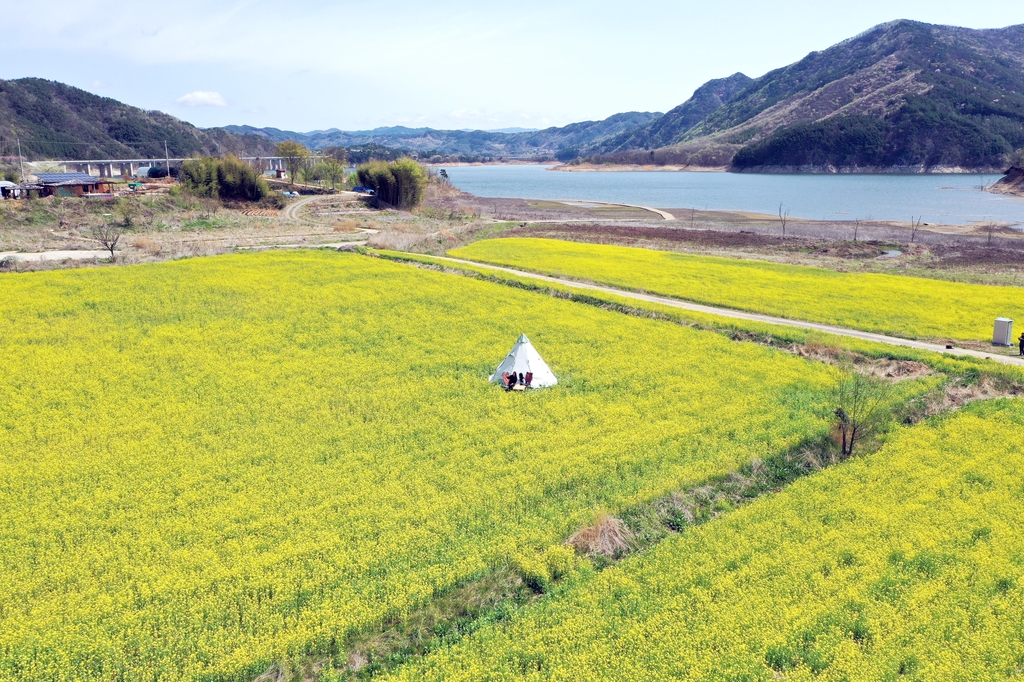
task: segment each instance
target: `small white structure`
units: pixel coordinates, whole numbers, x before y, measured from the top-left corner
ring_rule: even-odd
[[[142,166],[138,168],[135,174],[134,174],[136,178],[150,178],[150,171],[152,170],[153,166]]]
[[[1008,346],[1014,345],[1013,340],[1013,320],[1001,317],[996,319],[995,323],[993,341],[993,345]]]
[[[557,385],[558,380],[533,346],[524,333],[519,338],[515,345],[490,378],[490,382],[503,383],[502,374],[507,373],[520,373],[525,375],[532,372],[532,380],[529,387],[539,388]]]

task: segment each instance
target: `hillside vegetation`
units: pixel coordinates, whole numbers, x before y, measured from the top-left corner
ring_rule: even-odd
[[[752,83],[752,79],[740,72],[727,78],[710,81],[696,90],[690,99],[659,118],[643,126],[629,130],[595,146],[591,151],[598,153],[611,153],[641,149],[648,150],[672,145],[681,139],[689,130],[730,101],[741,91]]]
[[[355,255],[323,252],[268,252],[134,267],[30,273],[0,278],[0,370],[6,379],[0,385],[0,568],[5,596],[0,617],[0,678],[21,680],[250,679],[284,658],[343,652],[347,634],[396,618],[456,584],[511,561],[529,564],[603,510],[614,512],[827,434],[834,367],[659,321],[638,319],[494,284],[466,280]],[[505,393],[486,378],[524,330],[560,378],[559,387],[526,395]]]
[[[698,123],[667,141],[652,129],[631,137],[618,156],[598,153],[594,161],[633,161],[627,149],[662,148],[655,157],[664,163],[684,163],[697,153],[713,150],[718,161],[737,170],[925,170],[939,168],[1003,171],[1010,153],[1024,146],[1024,25],[992,30],[977,30],[901,21],[885,24],[754,80]]]
[[[1018,319],[1024,318],[1024,297],[1020,288],[937,281],[882,274],[851,274],[818,268],[675,253],[645,249],[530,238],[482,240],[450,252],[453,256],[567,277],[600,282],[627,289],[640,290],[708,304],[912,338],[942,338],[968,340],[991,339],[993,319],[1002,315]]]
[[[273,144],[260,136],[237,135],[222,129],[203,130],[162,112],[146,111],[60,83],[36,78],[0,81],[0,156],[13,156],[18,153],[11,127],[16,127],[23,155],[29,159],[93,159],[164,158],[166,141],[170,156],[180,158],[200,154],[273,155]]]
[[[1019,626],[1024,616],[1022,461],[1024,457],[1024,405],[1018,400],[974,406],[963,413],[901,431],[881,451],[798,481],[785,490],[700,528],[690,529],[600,574],[583,573],[570,588],[522,612],[511,624],[489,627],[386,679],[400,680],[750,680],[843,680],[873,682],[880,680],[1003,680],[1015,677],[1024,663],[1024,640]]]
[[[23,147],[31,158],[159,157],[166,139],[174,156],[232,153],[270,155],[276,142],[295,140],[314,150],[346,147],[356,161],[412,155],[431,162],[527,159],[731,168],[737,171],[900,171],[959,170],[1003,172],[1014,151],[1024,148],[1024,25],[978,30],[901,20],[879,26],[754,80],[740,73],[707,82],[668,114],[635,111],[538,131],[501,132],[392,127],[361,131],[323,130],[304,132],[246,126],[201,130],[160,112],[147,112],[58,83],[35,79],[0,82],[0,156],[13,154],[10,123],[23,130]]]

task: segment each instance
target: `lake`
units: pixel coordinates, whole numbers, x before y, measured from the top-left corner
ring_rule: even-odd
[[[1002,176],[987,174],[897,175],[773,175],[708,172],[662,172],[652,171],[564,172],[547,170],[550,166],[528,165],[488,165],[444,167],[456,187],[477,196],[535,199],[573,199],[644,205],[659,208],[729,210],[777,214],[780,203],[793,217],[828,220],[864,219],[910,221],[912,216],[928,223],[960,224],[993,221],[1024,227],[1024,199],[982,192],[981,188],[997,181]]]

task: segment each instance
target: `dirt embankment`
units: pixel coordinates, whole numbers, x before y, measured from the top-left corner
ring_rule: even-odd
[[[1004,177],[987,189],[994,193],[1024,196],[1024,168],[1016,167],[1011,167],[1006,173]]]

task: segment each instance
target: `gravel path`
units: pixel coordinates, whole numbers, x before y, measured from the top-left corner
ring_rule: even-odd
[[[466,260],[446,257],[434,257],[448,262],[470,265],[553,283],[582,290],[599,291],[633,299],[661,304],[677,308],[716,315],[724,317],[806,329],[886,344],[952,355],[989,359],[1000,363],[1024,367],[1024,357],[1007,356],[960,348],[947,349],[944,345],[900,338],[874,333],[822,324],[710,306],[664,297],[623,290],[605,286],[580,282]]]
[[[50,251],[30,253],[16,252],[0,252],[0,259],[9,257],[19,261],[26,262],[59,261],[68,260],[88,260],[95,259],[110,260],[110,252],[106,250],[56,250]],[[114,253],[121,254],[120,250]]]

